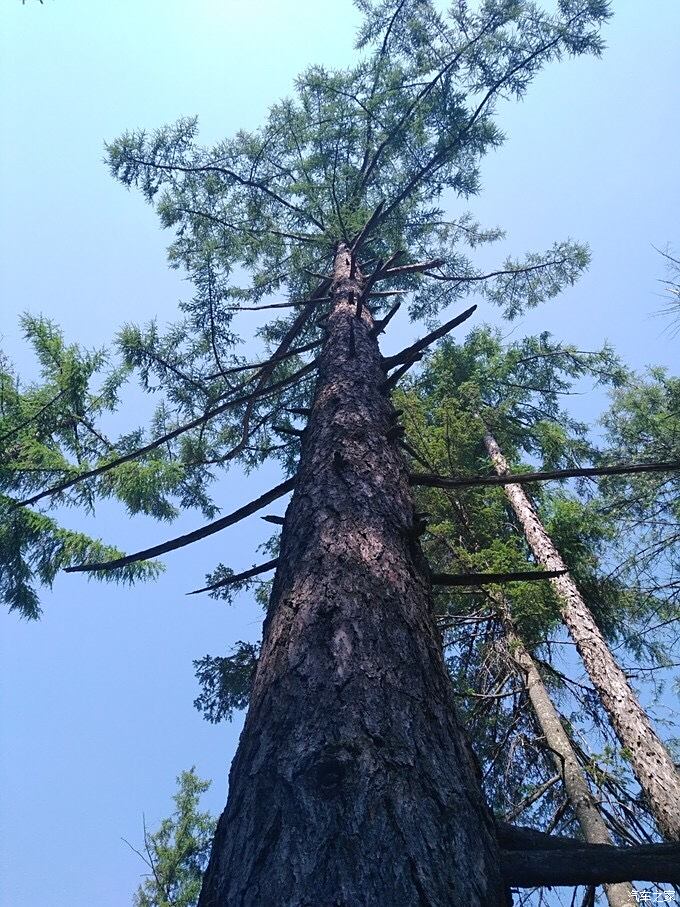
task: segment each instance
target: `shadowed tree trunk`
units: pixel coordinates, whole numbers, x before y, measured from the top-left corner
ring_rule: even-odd
[[[550,749],[558,772],[585,841],[592,844],[613,844],[611,837],[587,782],[586,777],[534,661],[507,616],[504,621],[505,632],[511,657],[524,677],[529,699],[546,744]],[[630,907],[634,902],[631,887],[625,883],[605,884],[605,893],[610,907]],[[502,613],[507,613],[505,603],[498,597]]]
[[[538,562],[547,570],[562,570],[567,572],[550,580],[561,601],[563,618],[621,744],[625,749],[636,777],[644,793],[661,832],[667,839],[680,840],[680,777],[668,751],[656,734],[622,670],[611,654],[610,650],[591,613],[525,491],[517,484],[506,484],[504,490],[525,534],[528,543]],[[509,472],[508,464],[493,436],[487,430],[483,441],[497,473],[502,474]]]
[[[229,799],[218,828],[198,907],[412,905],[492,907],[506,903],[492,818],[485,805],[474,763],[456,720],[451,689],[431,611],[430,591],[414,524],[414,513],[407,473],[395,439],[395,414],[383,387],[385,374],[368,310],[356,311],[363,278],[353,270],[347,248],[341,245],[335,260],[332,307],[313,406],[302,444],[296,488],[283,525],[280,556],[246,723],[231,771]]]

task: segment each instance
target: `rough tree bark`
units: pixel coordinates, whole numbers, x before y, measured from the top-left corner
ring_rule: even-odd
[[[589,844],[612,844],[613,842],[590,789],[584,772],[534,661],[509,619],[505,603],[501,601],[500,606],[507,615],[504,620],[504,629],[510,655],[525,679],[527,693],[539,726],[552,755],[566,793],[584,838]],[[635,903],[631,887],[625,883],[605,884],[605,893],[610,907],[628,907]]]
[[[586,843],[609,845],[613,842],[589,786],[584,772],[532,656],[526,648],[513,623],[510,603],[502,593],[491,588],[487,589],[487,594],[501,618],[509,655],[524,680],[528,696],[538,725],[550,750],[559,776]],[[604,886],[609,907],[628,907],[635,903],[631,886],[625,883],[611,883]],[[459,498],[453,497],[452,502],[468,533],[468,542],[474,544],[469,532],[469,518]],[[411,475],[411,484],[415,484]]]
[[[424,905],[490,907],[506,904],[493,821],[484,802],[476,769],[456,719],[451,688],[431,610],[430,590],[414,524],[414,510],[407,474],[394,433],[395,414],[384,389],[385,373],[367,308],[356,314],[363,280],[343,245],[335,259],[332,307],[313,406],[304,435],[295,491],[282,530],[281,551],[245,726],[231,771],[228,804],[220,819],[198,907],[357,907],[361,905]]]
[[[580,655],[592,683],[599,695],[620,742],[627,752],[631,765],[661,832],[669,840],[680,840],[680,776],[668,751],[656,734],[621,668],[615,660],[592,615],[525,491],[517,484],[504,485],[505,493],[522,527],[528,543],[538,562],[547,570],[565,570],[564,574],[550,580],[561,601],[563,618]],[[487,430],[484,440],[487,451],[498,474],[509,473],[508,463],[494,437]]]

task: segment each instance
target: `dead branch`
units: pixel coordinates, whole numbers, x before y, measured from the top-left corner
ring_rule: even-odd
[[[414,355],[383,382],[382,387],[383,391],[388,392],[392,390],[410,367],[422,359],[424,354],[421,352]]]
[[[399,300],[391,308],[382,319],[376,321],[372,329],[372,336],[376,337],[384,331],[392,319],[397,313],[401,306],[401,301]]]
[[[316,340],[290,350],[284,354],[272,357],[264,362],[255,362],[222,370],[218,375],[209,375],[208,379],[225,375],[238,373],[244,371],[255,370],[273,364],[277,364],[288,359],[316,348],[322,345],[323,340]]]
[[[221,588],[238,583],[276,568],[278,564],[278,557],[269,561],[251,568],[239,574],[234,574],[220,581],[202,588],[191,591],[186,595],[193,595]]]
[[[283,303],[276,303],[257,306],[241,306],[237,305],[233,306],[227,306],[225,310],[232,311],[259,311],[275,309],[299,307],[303,303],[299,302],[287,302]],[[332,297],[327,296],[323,297],[320,297],[314,300],[317,303],[330,301]]]
[[[417,262],[405,265],[394,267],[385,267],[380,275],[379,279],[385,279],[408,274],[426,272],[445,264],[445,260],[441,259],[432,259],[432,260],[421,262]]]
[[[469,487],[491,485],[524,484],[536,481],[545,481],[578,477],[617,475],[680,470],[680,461],[661,462],[636,464],[626,464],[598,467],[574,468],[550,471],[486,476],[460,477],[447,477],[424,473],[413,473],[409,478],[410,484],[432,487],[448,488],[455,487]]]
[[[232,513],[225,516],[194,531],[149,548],[111,561],[73,566],[65,568],[65,572],[91,572],[115,569],[136,562],[153,558],[185,546],[204,538],[238,522],[292,490],[296,478],[290,478]]]
[[[506,822],[511,822],[524,812],[537,801],[552,787],[561,779],[561,774],[555,774],[545,782],[537,787],[509,812],[504,817]]]
[[[562,575],[567,571],[563,570],[552,571],[535,570],[529,571],[491,573],[476,573],[458,574],[436,573],[431,575],[431,583],[435,586],[450,586],[454,587],[477,586],[492,584],[501,584],[511,582],[519,582],[551,579]]]
[[[388,369],[405,362],[411,360],[412,356],[424,350],[434,342],[444,336],[456,327],[471,317],[478,306],[473,305],[459,315],[442,325],[438,328],[395,355],[387,357],[383,360],[384,367]]]
[[[590,885],[636,881],[676,884],[680,883],[680,844],[658,844],[621,847],[603,844],[589,844],[569,839],[562,839],[532,831],[526,843],[518,849],[507,849],[507,844],[501,851],[502,872],[507,886],[525,887]],[[510,841],[517,840],[510,835]]]

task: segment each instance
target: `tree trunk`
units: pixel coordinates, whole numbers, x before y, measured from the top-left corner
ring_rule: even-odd
[[[433,618],[425,566],[414,529],[414,510],[406,470],[394,436],[395,414],[382,385],[386,378],[368,310],[356,315],[362,277],[352,269],[347,249],[341,246],[335,259],[332,306],[313,407],[303,439],[295,492],[284,521],[280,556],[247,718],[231,771],[228,804],[220,819],[198,907],[337,907],[422,905],[495,907],[506,903],[493,820],[485,805],[475,767],[455,715],[452,692]]]
[[[566,573],[551,580],[561,602],[563,618],[621,744],[625,749],[636,777],[643,791],[661,832],[668,840],[680,840],[680,778],[669,752],[657,736],[620,667],[613,657],[601,632],[570,574]],[[519,484],[504,485],[505,492],[525,534],[528,543],[538,562],[547,570],[568,570],[545,529],[532,503]],[[493,436],[487,431],[483,441],[498,475],[509,472],[508,464]]]
[[[511,657],[525,678],[527,693],[537,720],[553,759],[585,841],[591,844],[613,844],[612,839],[588,784],[587,779],[533,659],[507,616],[504,621],[505,633]],[[634,903],[631,886],[623,883],[605,885],[605,893],[610,907],[629,907]]]

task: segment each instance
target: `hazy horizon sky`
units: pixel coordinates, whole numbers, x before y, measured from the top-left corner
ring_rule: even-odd
[[[351,62],[358,13],[348,0],[335,3],[211,0],[121,0],[110,4],[71,0],[3,0],[0,9],[0,111],[4,137],[0,147],[0,277],[1,309],[0,346],[27,376],[35,367],[17,326],[20,312],[44,313],[62,325],[67,338],[92,346],[106,345],[125,321],[172,320],[191,287],[165,261],[169,238],[138,193],[125,191],[106,171],[103,143],[134,127],[152,128],[197,113],[205,144],[261,123],[270,104],[291,91],[296,73],[313,62],[336,68]],[[240,639],[259,639],[261,612],[247,595],[233,605],[183,595],[220,560],[240,570],[257,561],[256,546],[269,535],[266,526],[257,517],[166,558],[167,570],[157,582],[128,589],[63,575],[43,597],[44,617],[33,624],[3,613],[0,783],[3,791],[0,902],[5,907],[117,907],[130,903],[145,867],[120,839],[141,843],[143,812],[150,829],[171,809],[176,774],[192,765],[214,784],[204,804],[217,814],[225,804],[227,776],[241,724],[209,726],[194,709],[193,659],[226,653]],[[601,60],[586,58],[552,64],[539,74],[522,103],[503,105],[499,118],[508,142],[482,162],[482,193],[466,206],[485,224],[505,227],[508,239],[483,254],[493,261],[571,237],[590,243],[593,259],[587,275],[557,298],[506,329],[514,338],[544,329],[587,350],[609,341],[636,368],[658,363],[677,370],[679,343],[659,316],[664,262],[653,247],[680,246],[678,161],[680,4],[675,0],[620,0],[605,31],[608,47]],[[200,513],[185,514],[170,527],[143,518],[128,519],[116,505],[105,504],[90,522],[69,511],[64,519],[130,551],[202,524]],[[218,488],[225,513],[274,483],[277,471],[270,466],[246,478],[236,469]],[[602,404],[602,395],[586,393],[572,402],[579,417],[595,420]],[[385,343],[397,349],[420,330],[403,319]],[[497,311],[482,304],[476,323],[499,323]]]

